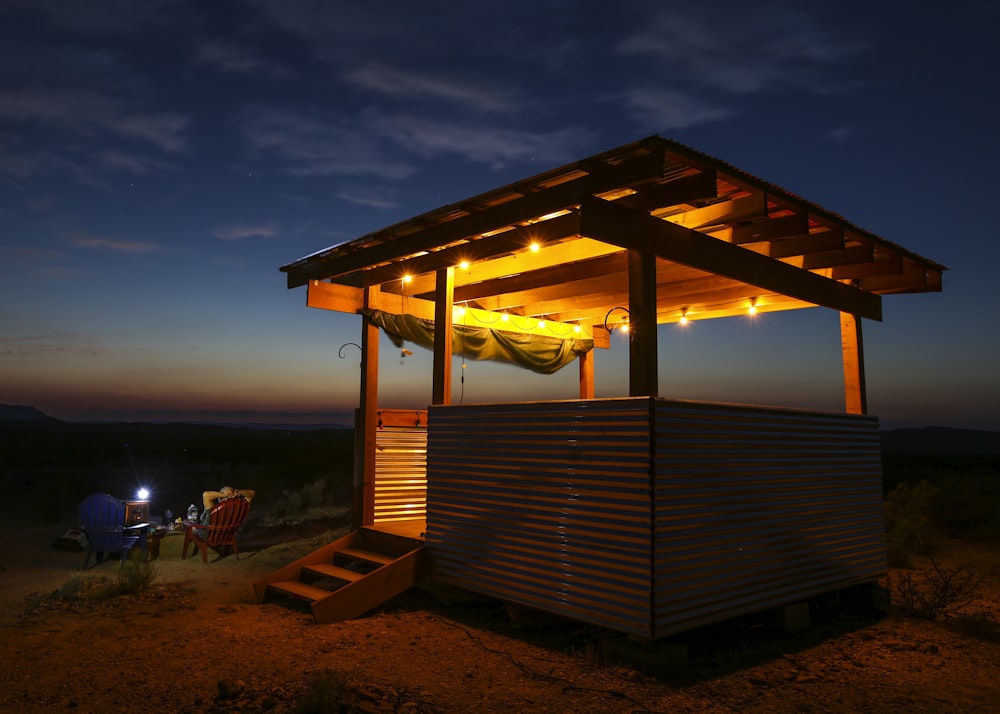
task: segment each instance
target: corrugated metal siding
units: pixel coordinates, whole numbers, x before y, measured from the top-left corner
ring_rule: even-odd
[[[657,637],[878,578],[886,569],[881,508],[881,460],[877,418],[873,417],[659,400],[655,402],[655,453],[654,630]]]
[[[376,432],[376,440],[374,506],[374,523],[424,518],[426,514],[426,465],[427,427],[383,427]]]
[[[650,639],[875,579],[885,572],[881,502],[881,462],[877,420],[870,417],[729,405],[631,398],[569,402],[433,407],[429,416],[427,544],[435,577],[468,589]]]
[[[427,545],[435,578],[478,592],[642,637],[650,637],[650,547],[651,521],[649,400],[624,399],[513,404],[431,407],[428,449],[428,490]]]

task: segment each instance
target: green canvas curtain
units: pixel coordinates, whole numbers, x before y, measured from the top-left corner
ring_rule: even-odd
[[[453,324],[452,349],[454,354],[477,360],[492,360],[513,363],[542,374],[552,374],[573,361],[580,355],[593,349],[593,339],[562,339],[555,337],[531,335],[481,327]],[[363,309],[363,315],[386,332],[398,347],[402,347],[404,341],[413,343],[429,349],[434,349],[434,321],[407,315],[390,314],[379,310]]]

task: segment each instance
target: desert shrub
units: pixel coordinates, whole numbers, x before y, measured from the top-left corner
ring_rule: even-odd
[[[1000,474],[979,474],[949,474],[939,480],[940,485],[931,507],[930,519],[951,536],[983,538],[989,539],[1000,537]]]
[[[309,514],[317,514],[329,511],[331,506],[336,506],[336,489],[328,479],[317,479],[302,485],[298,490],[286,490],[276,497],[267,497],[265,503],[260,507],[267,512],[259,514],[259,522],[266,524],[286,522],[294,522],[301,520]]]
[[[142,557],[141,551],[132,550],[129,558],[119,569],[117,576],[117,589],[119,594],[137,593],[150,586],[158,574],[154,563]]]
[[[157,575],[155,564],[146,560],[134,551],[130,558],[123,563],[113,578],[103,573],[97,574],[83,574],[74,576],[51,594],[50,599],[72,601],[95,600],[107,600],[123,594],[134,594],[146,589],[155,579]]]
[[[903,482],[898,484],[889,494],[884,504],[887,552],[890,564],[901,566],[908,564],[910,554],[927,552],[924,532],[927,526],[931,503],[939,490],[924,480],[917,483]]]
[[[338,714],[350,711],[349,705],[345,700],[345,677],[335,670],[327,669],[313,674],[309,679],[303,693],[290,711],[294,714]]]
[[[949,569],[942,568],[934,559],[930,558],[931,569],[922,571],[906,571],[890,574],[889,583],[893,601],[904,615],[920,619],[933,620],[954,614],[975,597],[982,583],[982,579],[968,564]]]

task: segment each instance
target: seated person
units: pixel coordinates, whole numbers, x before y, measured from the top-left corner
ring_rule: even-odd
[[[218,491],[204,491],[202,496],[203,500],[203,511],[200,518],[200,525],[208,525],[210,521],[210,514],[212,509],[221,502],[233,498],[242,498],[249,502],[251,502],[255,495],[255,490],[238,489],[228,486],[224,486]],[[197,529],[197,535],[203,540],[208,537],[208,529]]]

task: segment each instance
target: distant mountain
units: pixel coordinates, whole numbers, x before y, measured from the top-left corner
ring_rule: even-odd
[[[0,404],[0,422],[54,422],[58,420],[48,416],[34,407]]]
[[[1000,455],[1000,432],[942,427],[925,427],[923,428],[903,428],[881,432],[882,447],[884,451],[895,452],[924,453],[988,456]]]

